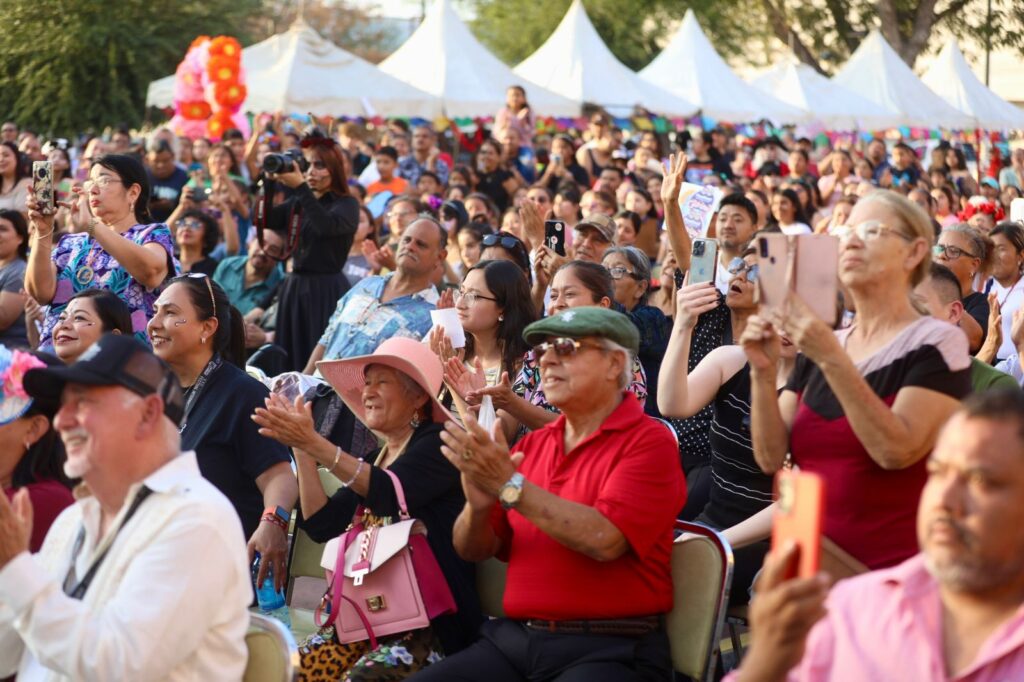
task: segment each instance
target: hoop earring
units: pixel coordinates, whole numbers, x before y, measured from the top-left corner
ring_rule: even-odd
[[[503,315],[499,315],[498,320],[498,322],[502,322],[504,321],[504,317]]]

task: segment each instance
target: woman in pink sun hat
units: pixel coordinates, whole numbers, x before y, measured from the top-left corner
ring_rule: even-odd
[[[396,475],[401,483],[410,515],[426,524],[428,541],[451,589],[457,608],[456,614],[435,618],[427,628],[380,639],[375,651],[365,642],[335,646],[355,648],[354,663],[347,672],[354,679],[361,679],[361,669],[397,666],[391,679],[398,679],[472,643],[482,618],[474,581],[474,566],[457,557],[451,542],[452,527],[465,501],[459,473],[442,455],[440,434],[445,422],[455,419],[436,399],[444,377],[439,359],[426,345],[408,338],[393,338],[381,344],[372,355],[320,362],[317,368],[359,420],[380,438],[384,446],[359,460],[315,432],[310,405],[298,397],[293,405],[278,395],[268,397],[266,409],[257,409],[254,418],[262,433],[294,449],[300,492],[300,525],[316,542],[324,542],[346,531],[359,505],[369,508],[375,517],[399,518],[399,506],[394,485],[384,469]],[[328,498],[318,476],[317,466],[323,466],[341,480],[342,488]],[[323,646],[323,639],[334,635],[324,632],[312,638],[307,647]],[[388,656],[398,648],[404,649],[408,655]]]

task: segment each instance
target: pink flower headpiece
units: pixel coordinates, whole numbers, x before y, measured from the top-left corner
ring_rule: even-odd
[[[30,353],[18,350],[12,351],[0,345],[0,385],[2,389],[0,396],[0,424],[5,424],[21,417],[31,405],[32,399],[25,390],[23,384],[25,374],[31,369],[40,368],[45,368],[46,364]]]

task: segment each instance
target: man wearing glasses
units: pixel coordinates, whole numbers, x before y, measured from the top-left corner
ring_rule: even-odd
[[[18,125],[12,121],[6,121],[0,127],[0,142],[10,142],[16,144],[19,132]]]
[[[670,431],[646,415],[636,398],[626,391],[639,343],[638,331],[626,316],[603,307],[570,308],[528,326],[523,336],[538,352],[546,398],[563,413],[556,421],[527,435],[509,451],[500,428],[493,437],[470,418],[465,432],[450,423],[442,434],[442,453],[460,470],[467,501],[453,528],[453,545],[464,560],[477,562],[495,556],[509,562],[503,606],[506,616],[484,623],[478,643],[424,670],[417,680],[622,679],[669,677],[671,668],[663,615],[672,608],[670,556],[675,515],[685,502],[686,488]]]
[[[254,310],[256,318],[260,316],[284,278],[278,261],[284,252],[284,239],[282,235],[272,230],[264,230],[264,245],[260,245],[259,240],[254,239],[249,246],[247,255],[227,257],[220,262],[213,276],[214,281],[224,289],[233,305],[250,321]]]

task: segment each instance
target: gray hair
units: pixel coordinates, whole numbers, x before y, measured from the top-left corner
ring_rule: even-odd
[[[621,352],[624,356],[625,360],[623,369],[618,381],[620,390],[624,390],[629,386],[633,379],[634,355],[632,351],[611,340],[606,338],[601,338],[601,344],[606,350],[614,352]]]
[[[967,240],[971,243],[973,251],[976,257],[980,259],[983,269],[988,260],[989,243],[986,238],[980,231],[966,223],[958,223],[942,229],[942,232],[959,233],[964,235]]]
[[[637,281],[646,283],[644,293],[640,301],[641,304],[646,304],[650,288],[650,284],[652,273],[650,261],[647,255],[641,250],[634,246],[612,246],[605,251],[602,260],[613,254],[618,254],[623,256],[629,263],[634,272],[635,277]]]
[[[425,397],[430,398],[427,392],[422,386],[406,373],[396,368],[380,363],[371,363],[365,367],[364,374],[374,367],[384,368],[394,373],[402,386],[404,392],[410,399],[410,401],[414,403]],[[427,413],[429,416],[430,412],[428,407]]]

